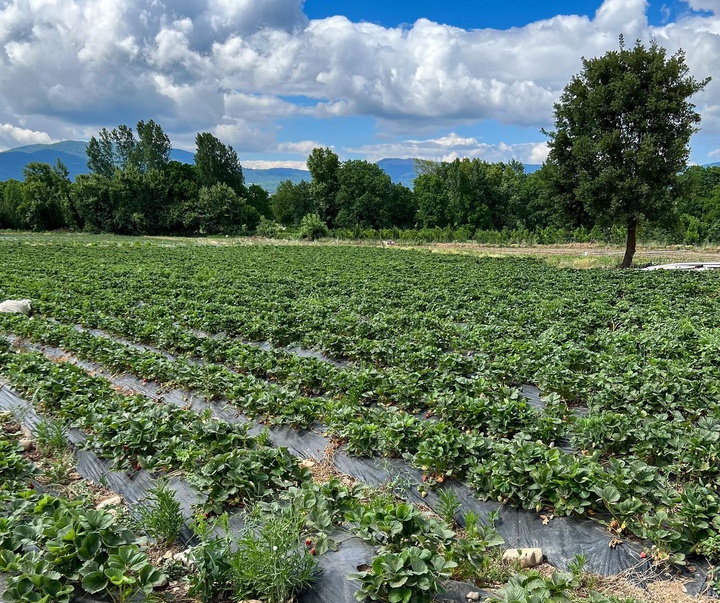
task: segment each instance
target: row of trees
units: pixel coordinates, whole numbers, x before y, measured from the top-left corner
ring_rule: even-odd
[[[253,230],[263,217],[287,226],[300,225],[306,216],[315,216],[313,224],[336,229],[440,228],[477,230],[536,229],[565,224],[573,228],[622,227],[628,232],[624,267],[631,264],[640,225],[656,225],[686,242],[720,239],[720,169],[686,168],[690,136],[697,131],[700,118],[689,98],[708,84],[691,77],[682,52],[669,57],[655,41],[646,49],[640,42],[627,50],[621,37],[619,50],[583,62],[583,70],[569,82],[555,108],[555,130],[549,133],[550,155],[540,171],[526,175],[520,163],[491,163],[468,159],[445,162],[419,161],[414,191],[393,182],[377,165],[357,160],[343,161],[330,149],[314,149],[306,161],[312,180],[295,184],[283,181],[272,199],[259,186],[246,187],[236,152],[209,133],[197,134],[194,166],[170,161],[170,140],[154,121],[138,122],[135,132],[127,126],[102,131],[87,145],[89,175],[81,176],[72,184],[63,165],[30,164],[25,171],[25,183],[5,182],[0,200],[0,227],[44,229],[67,227],[83,230],[137,234],[233,233]]]
[[[87,147],[89,174],[78,176],[74,183],[69,180],[67,169],[59,162],[55,167],[42,163],[30,163],[24,169],[24,183],[11,180],[0,184],[0,228],[47,230],[66,228],[83,231],[125,234],[198,234],[235,233],[254,229],[263,216],[271,216],[270,196],[263,188],[255,185],[245,186],[242,168],[234,150],[209,133],[199,133],[196,137],[195,165],[170,160],[170,141],[159,125],[151,121],[138,123],[135,132],[124,124],[110,131],[103,129],[97,137],[92,137]]]

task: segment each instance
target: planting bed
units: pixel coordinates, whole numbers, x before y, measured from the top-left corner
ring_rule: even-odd
[[[462,573],[441,566],[463,558],[456,547],[468,511],[485,518],[499,508],[498,531],[508,546],[541,546],[553,566],[568,570],[575,554],[587,555],[586,569],[606,575],[652,561],[697,569],[696,589],[704,585],[706,563],[720,560],[720,397],[720,314],[717,310],[720,274],[559,270],[536,260],[439,256],[427,252],[349,247],[195,246],[61,243],[1,242],[0,299],[32,299],[34,316],[0,315],[0,332],[8,339],[0,354],[0,376],[39,411],[77,429],[74,443],[120,472],[120,481],[136,484],[136,472],[156,477],[170,473],[187,485],[186,516],[192,515],[191,500],[210,517],[251,508],[258,500],[269,506],[312,488],[311,474],[297,459],[310,458],[368,485],[403,484],[402,497],[446,515],[448,500],[455,499],[455,536],[424,526],[432,535],[391,544],[371,531],[379,509],[366,501],[305,529],[319,544],[339,529],[348,557],[342,563],[326,562],[326,572],[353,570],[353,533],[372,542],[378,562],[361,580],[368,596],[386,597],[373,582],[412,544],[433,552],[436,575],[480,582],[464,564]],[[487,537],[478,556],[489,559]],[[341,559],[343,544],[327,559]]]

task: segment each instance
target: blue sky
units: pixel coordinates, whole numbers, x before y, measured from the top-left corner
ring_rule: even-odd
[[[430,1],[222,0],[35,0],[32,11],[24,0],[8,0],[0,4],[0,62],[0,150],[37,142],[88,138],[101,128],[153,118],[163,126],[176,147],[193,150],[195,133],[208,130],[236,149],[246,167],[301,166],[313,146],[330,146],[343,158],[423,157],[437,160],[468,156],[497,161],[516,158],[526,163],[541,163],[547,152],[542,128],[552,128],[552,107],[570,77],[581,69],[581,57],[597,56],[616,48],[619,33],[629,41],[657,39],[671,54],[682,47],[695,77],[714,76],[713,82],[694,99],[703,118],[702,131],[693,138],[691,161],[701,164],[720,160],[720,0],[635,0],[516,2]]]

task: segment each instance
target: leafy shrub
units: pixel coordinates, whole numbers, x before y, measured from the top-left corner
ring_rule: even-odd
[[[318,214],[307,214],[302,219],[300,226],[300,236],[305,239],[314,240],[329,236],[329,231],[327,226]]]

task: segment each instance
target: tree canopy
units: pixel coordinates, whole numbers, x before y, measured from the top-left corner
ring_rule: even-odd
[[[555,108],[555,131],[550,133],[547,181],[559,205],[576,221],[582,221],[587,217],[601,224],[624,224],[627,228],[626,250],[622,266],[630,267],[635,251],[638,225],[643,221],[652,222],[667,221],[674,216],[674,189],[678,175],[685,167],[689,154],[688,143],[701,118],[688,98],[704,88],[709,80],[698,81],[691,76],[682,50],[668,58],[665,49],[653,41],[648,49],[638,41],[632,49],[626,49],[621,36],[619,51],[610,51],[601,57],[583,60],[583,68],[566,86]]]

